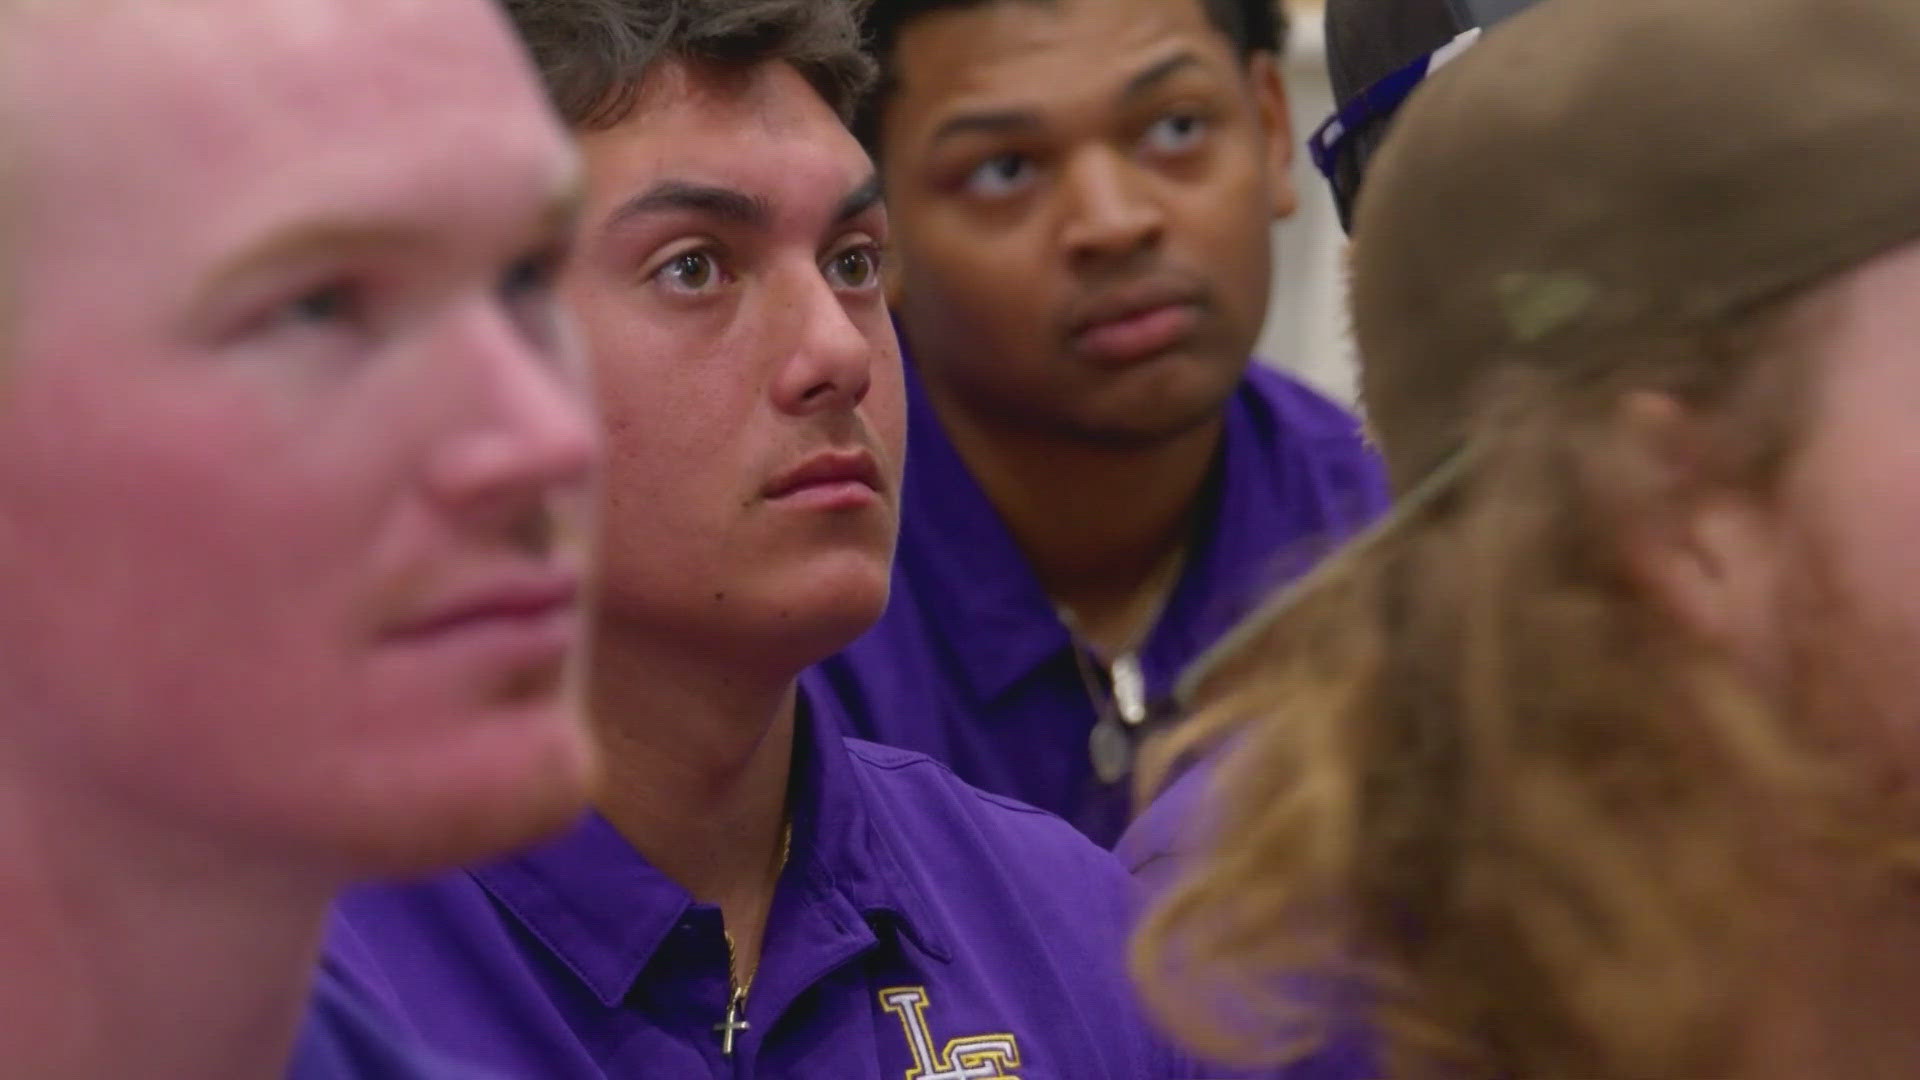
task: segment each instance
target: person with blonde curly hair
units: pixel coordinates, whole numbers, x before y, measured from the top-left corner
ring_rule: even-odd
[[[1220,750],[1208,779],[1208,837],[1141,932],[1135,961],[1164,1012],[1201,1045],[1265,1058],[1297,1058],[1356,1015],[1376,1030],[1391,1077],[1906,1077],[1920,1072],[1920,903],[1920,736],[1920,559],[1920,425],[1920,65],[1920,7],[1897,0],[1547,0],[1495,26],[1415,89],[1370,165],[1355,207],[1351,295],[1367,413],[1400,497],[1391,517],[1257,613],[1195,683],[1200,717],[1172,751]]]

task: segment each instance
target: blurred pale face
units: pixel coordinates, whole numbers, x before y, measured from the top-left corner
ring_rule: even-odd
[[[1920,422],[1920,243],[1875,261],[1836,285],[1831,325],[1820,341],[1809,439],[1788,480],[1787,511],[1803,541],[1795,546],[1795,595],[1782,633],[1798,645],[1805,689],[1820,708],[1844,710],[1843,723],[1875,725],[1867,734],[1882,749],[1891,744],[1904,777],[1920,775],[1920,605]]]
[[[573,686],[584,621],[580,598],[596,445],[583,379],[548,284],[570,221],[575,162],[495,7],[480,0],[105,0],[34,6],[11,17],[13,117],[28,158],[20,186],[18,323],[0,381],[0,692],[6,783],[235,835],[280,858],[324,860],[345,872],[411,868],[488,853],[555,825],[579,806],[591,760]]]
[[[564,286],[587,335],[610,441],[603,604],[608,620],[711,657],[788,675],[836,650],[867,627],[884,608],[896,527],[904,422],[900,360],[877,276],[888,224],[868,159],[829,107],[793,68],[774,62],[725,79],[675,63],[649,78],[629,118],[610,129],[582,133],[589,187],[577,249]]]

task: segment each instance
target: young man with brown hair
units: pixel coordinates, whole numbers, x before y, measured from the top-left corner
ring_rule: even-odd
[[[423,1034],[520,1077],[1057,1077],[1128,1080],[1192,1074],[1144,1023],[1123,968],[1132,883],[1111,856],[1050,815],[971,788],[926,757],[845,738],[795,686],[799,673],[864,631],[886,604],[899,505],[905,416],[899,353],[879,282],[890,226],[871,162],[842,122],[868,74],[848,7],[819,0],[512,0],[509,5],[582,145],[588,176],[585,213],[562,289],[582,319],[600,391],[611,453],[591,709],[608,776],[594,812],[570,834],[521,856],[416,886],[366,890],[344,903],[332,954],[338,968],[390,1004]]]

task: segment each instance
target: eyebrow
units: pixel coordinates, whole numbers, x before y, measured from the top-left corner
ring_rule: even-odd
[[[988,135],[1002,135],[1037,130],[1043,126],[1037,114],[1019,109],[1007,109],[957,114],[942,122],[931,137],[930,144],[936,144],[954,137],[971,134]]]
[[[435,229],[396,219],[369,218],[306,222],[282,229],[227,261],[205,276],[196,295],[208,298],[261,270],[299,259],[379,249],[431,245],[438,242]],[[542,242],[565,238],[577,217],[582,197],[578,185],[570,184],[547,198],[534,219],[533,237]]]
[[[690,212],[753,228],[766,228],[773,218],[771,205],[764,197],[751,196],[727,187],[677,180],[666,180],[627,200],[609,214],[602,230],[610,231],[637,217],[666,213]]]
[[[947,119],[936,128],[929,142],[935,144],[952,137],[965,134],[1002,135],[1037,130],[1044,126],[1039,114],[1027,109],[1012,108],[958,114]],[[1190,51],[1183,51],[1155,63],[1128,79],[1117,95],[1118,100],[1124,102],[1139,96],[1180,71],[1204,63],[1198,55]]]
[[[859,216],[883,201],[884,191],[881,180],[877,174],[873,174],[851,191],[841,202],[835,213],[833,221],[836,225],[843,224]]]
[[[654,214],[691,212],[752,229],[765,230],[771,227],[774,213],[770,200],[723,186],[667,179],[621,204],[608,215],[602,231],[613,231],[633,219]],[[883,199],[883,190],[878,175],[871,174],[843,198],[834,212],[833,224],[841,224],[865,212]]]
[[[428,243],[431,239],[429,230],[395,223],[342,221],[297,225],[272,234],[265,240],[224,263],[205,277],[197,294],[203,297],[211,297],[265,269],[306,258]]]
[[[1189,67],[1202,65],[1202,59],[1195,53],[1183,51],[1153,64],[1128,80],[1119,96],[1123,100],[1130,99],[1146,92],[1175,74]]]

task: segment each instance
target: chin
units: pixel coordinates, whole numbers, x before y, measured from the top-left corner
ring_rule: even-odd
[[[1246,364],[1225,365],[1218,362],[1177,358],[1163,368],[1139,372],[1134,378],[1105,387],[1103,392],[1063,404],[1061,420],[1088,442],[1123,449],[1152,448],[1192,432],[1216,420],[1239,386]]]
[[[352,877],[400,877],[430,873],[501,856],[554,834],[579,818],[597,778],[597,755],[580,707],[570,700],[520,705],[505,715],[463,718],[449,728],[465,732],[386,751],[340,779],[331,791],[314,792],[337,807],[327,839],[338,861]]]
[[[821,568],[801,590],[824,613],[832,613],[843,618],[864,620],[868,624],[878,620],[889,600],[892,576],[891,551],[883,557],[837,560],[832,564]]]
[[[877,622],[886,609],[891,585],[891,558],[845,558],[795,573],[784,586],[778,586],[767,596],[777,616],[768,632],[787,641],[803,667],[835,654],[861,636]]]

